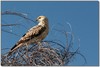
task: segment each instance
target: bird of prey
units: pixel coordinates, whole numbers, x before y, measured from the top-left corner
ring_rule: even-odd
[[[38,23],[39,24],[35,26],[28,30],[21,38],[17,43],[13,46],[8,54],[9,55],[11,55],[12,51],[13,52],[20,47],[22,47],[24,45],[28,45],[34,43],[38,43],[42,41],[47,35],[49,31],[48,20],[48,18],[44,16],[39,16],[39,18],[38,16],[36,20]]]

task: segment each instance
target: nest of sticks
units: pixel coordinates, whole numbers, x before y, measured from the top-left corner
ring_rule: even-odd
[[[4,66],[38,66],[36,65],[41,66],[56,66],[60,65],[61,66],[65,64],[65,63],[69,64],[67,63],[71,61],[69,60],[76,54],[76,50],[75,52],[70,52],[65,49],[62,45],[56,42],[50,41],[43,41],[45,42],[41,42],[41,44],[42,45],[32,44],[28,46],[29,47],[25,46],[19,48],[15,51],[9,56],[6,55],[9,53],[2,54],[1,59],[1,65]],[[59,48],[55,48],[51,45],[55,45],[57,46],[58,44]]]

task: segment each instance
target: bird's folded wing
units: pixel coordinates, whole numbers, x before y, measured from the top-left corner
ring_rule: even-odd
[[[38,25],[30,29],[27,33],[23,35],[21,39],[19,40],[18,44],[29,41],[30,40],[36,37],[37,37],[43,33],[46,29],[47,28],[40,25]]]

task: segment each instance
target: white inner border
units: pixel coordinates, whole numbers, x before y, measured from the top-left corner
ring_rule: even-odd
[[[1,12],[1,1],[98,1],[98,0],[2,0],[0,1],[0,12]],[[99,67],[99,66],[59,66],[59,67]],[[34,67],[47,67],[47,66],[34,66]],[[0,63],[1,63],[1,51],[0,51]],[[1,31],[1,22],[0,22],[0,31]],[[16,66],[16,67],[25,67],[25,66]],[[99,0],[99,8],[100,8],[100,0]],[[1,21],[1,14],[0,14],[0,21]],[[99,56],[100,56],[100,49],[99,49]],[[100,33],[100,27],[99,27],[99,33]],[[0,43],[1,43],[1,37],[0,37]],[[100,17],[99,17],[99,22],[100,22]],[[99,39],[99,44],[100,44],[100,39]],[[8,66],[3,66],[3,67],[8,67]],[[31,66],[26,66],[26,67],[31,67]],[[58,67],[58,66],[53,66],[53,67]],[[1,64],[0,64],[0,67],[2,67]],[[1,32],[0,32],[0,36],[1,36]],[[1,50],[1,46],[0,46],[0,50]],[[15,66],[11,66],[11,67],[15,67]],[[100,9],[99,9],[99,12],[100,12]],[[100,16],[100,13],[99,13],[99,16]],[[99,23],[99,26],[100,26],[100,23]],[[99,48],[100,48],[100,45],[99,45]],[[49,66],[49,67],[52,67],[52,66]],[[100,57],[99,60],[100,60]],[[100,61],[99,64],[100,64]],[[99,37],[100,38],[100,36]]]

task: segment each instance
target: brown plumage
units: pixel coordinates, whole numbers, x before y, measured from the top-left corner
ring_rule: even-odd
[[[39,16],[36,20],[38,23],[39,21],[38,25],[37,25],[33,27],[29,30],[28,31],[27,33],[23,35],[19,41],[12,47],[8,55],[11,55],[11,53],[20,47],[22,47],[24,45],[28,45],[32,43],[37,43],[41,41],[47,36],[49,29],[48,25],[48,21],[47,17],[43,16]]]

